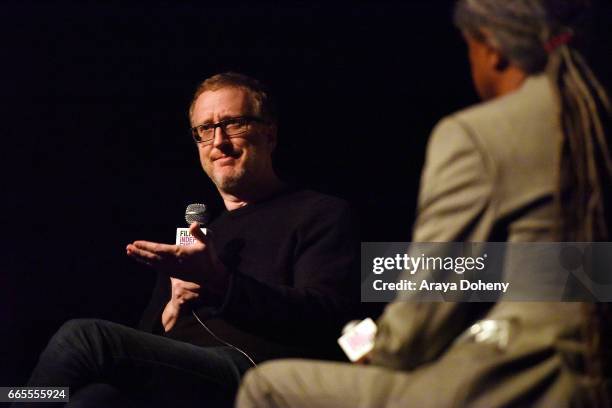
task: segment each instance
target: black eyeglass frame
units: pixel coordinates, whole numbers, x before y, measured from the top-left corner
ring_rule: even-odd
[[[261,123],[268,123],[260,117],[244,115],[246,116],[240,116],[227,118],[220,121],[216,123],[203,124],[190,128],[192,138],[195,142],[199,144],[206,143],[206,144],[211,143],[214,139],[215,128],[222,128],[223,133],[229,137],[234,137],[242,134],[248,131],[248,127],[242,130],[237,133],[228,133],[226,126],[232,123],[239,121],[245,121],[244,125],[248,125],[252,122]],[[204,126],[207,126],[207,130],[212,130],[212,138],[203,140],[198,133],[198,129]]]

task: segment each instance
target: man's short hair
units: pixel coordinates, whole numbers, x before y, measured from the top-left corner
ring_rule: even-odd
[[[215,91],[220,89],[229,87],[238,88],[245,90],[252,100],[255,111],[254,113],[269,123],[276,124],[277,120],[277,114],[274,102],[268,90],[262,83],[255,79],[243,74],[234,72],[228,72],[217,74],[208,78],[199,84],[194,94],[189,110],[189,119],[191,119],[196,100],[203,93],[207,91]]]

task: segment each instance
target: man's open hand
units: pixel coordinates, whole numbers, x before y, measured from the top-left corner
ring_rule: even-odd
[[[203,233],[197,223],[192,223],[190,227],[190,233],[197,240],[193,245],[180,246],[144,241],[136,241],[126,246],[127,255],[142,263],[150,266],[172,277],[201,286],[201,291],[203,295],[202,301],[211,304],[218,304],[226,292],[229,280],[229,274],[218,258],[211,240]]]

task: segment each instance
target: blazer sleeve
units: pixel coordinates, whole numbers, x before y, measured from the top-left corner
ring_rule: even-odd
[[[422,173],[418,205],[418,213],[413,236],[415,242],[448,242],[465,240],[479,224],[489,203],[492,189],[491,175],[486,166],[483,154],[466,126],[451,117],[443,120],[435,127],[429,141],[424,169]],[[375,364],[396,369],[411,369],[438,358],[449,345],[471,322],[484,306],[476,303],[429,302],[410,302],[399,298],[387,306],[379,321],[375,347],[371,355],[371,361]],[[399,279],[409,278],[401,275]]]

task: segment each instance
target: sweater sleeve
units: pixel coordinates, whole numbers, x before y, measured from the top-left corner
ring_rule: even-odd
[[[141,317],[138,327],[141,330],[156,334],[160,334],[164,332],[161,322],[161,315],[170,297],[170,280],[166,274],[158,273],[155,285],[153,289],[151,298]]]
[[[342,326],[359,307],[359,285],[360,275],[358,267],[359,241],[352,212],[345,203],[335,200],[322,199],[301,221],[295,235],[294,263],[292,273],[293,285],[270,284],[238,272],[233,274],[225,302],[217,314],[247,331],[255,333],[276,342],[295,345],[335,342]]]

